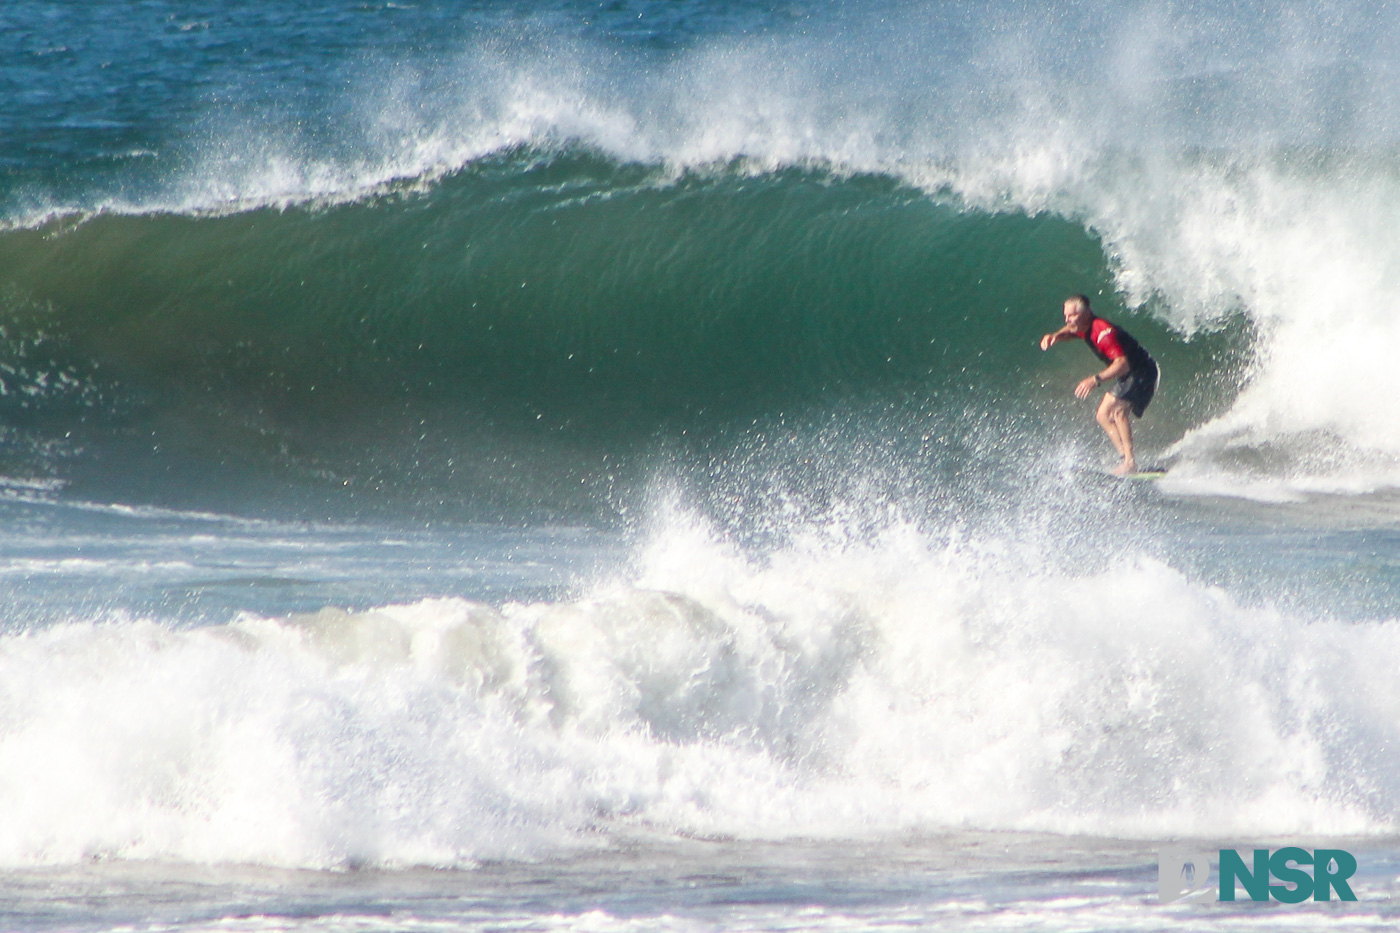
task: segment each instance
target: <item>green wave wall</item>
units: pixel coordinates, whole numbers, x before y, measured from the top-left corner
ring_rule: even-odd
[[[1112,261],[1091,231],[1063,216],[980,212],[882,176],[838,176],[818,167],[762,173],[740,163],[674,176],[661,167],[620,163],[586,152],[513,151],[436,180],[407,183],[349,203],[235,210],[220,214],[96,214],[0,233],[0,276],[10,368],[0,411],[31,440],[58,434],[145,439],[195,458],[255,461],[337,484],[406,482],[405,441],[447,444],[406,459],[419,472],[432,457],[477,463],[468,484],[539,461],[575,460],[586,477],[606,454],[618,458],[682,435],[722,446],[737,428],[776,418],[812,419],[851,405],[947,409],[953,421],[974,422],[979,411],[1056,412],[1067,380],[1095,365],[1087,353],[1038,354],[1035,339],[1056,325],[1062,297],[1085,290],[1156,353],[1179,391],[1161,421],[1181,429],[1208,416],[1231,386],[1219,373],[1221,354],[1244,354],[1248,339],[1241,329],[1184,341],[1143,310],[1124,310],[1113,292]]]

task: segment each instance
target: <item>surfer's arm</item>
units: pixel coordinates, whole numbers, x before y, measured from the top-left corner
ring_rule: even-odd
[[[1044,335],[1040,341],[1040,347],[1044,352],[1057,343],[1067,339],[1079,339],[1083,336],[1082,332],[1076,332],[1066,326],[1054,332]]]
[[[1080,399],[1087,398],[1090,393],[1101,384],[1125,375],[1131,368],[1126,356],[1121,356],[1112,361],[1105,369],[1098,373],[1085,378],[1075,387],[1075,396]]]

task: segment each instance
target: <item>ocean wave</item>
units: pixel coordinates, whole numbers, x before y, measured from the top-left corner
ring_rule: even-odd
[[[1161,320],[1115,305],[1110,262],[1092,231],[1063,217],[972,209],[878,175],[846,175],[815,168],[756,173],[737,165],[670,178],[653,166],[617,162],[590,150],[519,150],[482,161],[429,187],[347,204],[219,215],[95,216],[78,225],[0,233],[0,261],[7,270],[12,345],[26,354],[13,380],[34,385],[0,400],[19,424],[62,433],[75,450],[110,447],[102,433],[151,431],[152,446],[295,471],[318,483],[362,491],[411,481],[441,501],[444,486],[519,484],[519,462],[545,474],[563,446],[572,471],[596,474],[639,473],[679,437],[719,450],[750,428],[785,423],[801,434],[856,412],[904,408],[904,421],[881,414],[850,440],[925,430],[928,420],[959,450],[997,408],[1024,415],[1018,434],[1050,414],[1078,359],[1032,351],[1040,334],[1054,325],[1062,293],[1077,286],[1104,294],[1100,304],[1144,339],[1190,392],[1156,421],[1161,440],[1223,410],[1235,380],[1219,363],[1248,353],[1250,331],[1236,323],[1185,344]],[[76,494],[121,497],[120,489]],[[1025,371],[1024,387],[1004,376]]]
[[[333,128],[264,134],[210,118],[186,141],[183,159],[131,169],[158,175],[71,199],[41,196],[13,209],[0,249],[14,308],[42,309],[85,361],[122,374],[138,396],[213,397],[244,439],[281,434],[289,410],[360,409],[359,385],[373,398],[432,387],[484,421],[669,425],[684,431],[697,411],[761,420],[870,394],[937,393],[960,379],[1004,405],[1002,372],[1063,379],[1066,367],[1010,350],[1048,326],[1064,293],[1089,291],[1163,357],[1167,387],[1144,427],[1149,444],[1176,464],[1175,490],[1271,497],[1390,488],[1400,482],[1400,426],[1383,380],[1357,405],[1356,371],[1384,371],[1397,279],[1386,229],[1398,201],[1378,50],[1396,29],[1385,15],[1350,5],[1313,31],[1318,10],[1297,10],[1282,24],[1252,8],[1066,6],[1046,20],[1009,5],[984,18],[947,3],[731,38],[711,37],[663,53],[618,55],[540,21],[516,36],[492,33],[465,40],[461,55],[406,61],[351,86]],[[1215,41],[1231,20],[1249,24],[1234,47]],[[1340,33],[1360,42],[1344,62],[1326,37]],[[101,380],[76,364],[65,371],[86,386]]]

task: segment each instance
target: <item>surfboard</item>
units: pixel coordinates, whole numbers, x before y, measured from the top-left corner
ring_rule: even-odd
[[[1072,472],[1095,481],[1102,480],[1112,480],[1153,481],[1163,478],[1168,470],[1154,467],[1141,470],[1129,474],[1119,475],[1106,470],[1083,468],[1077,468]]]

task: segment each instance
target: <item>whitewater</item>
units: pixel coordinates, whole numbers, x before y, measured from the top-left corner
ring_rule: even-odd
[[[729,2],[351,3],[321,0],[69,5],[21,0],[0,11],[0,70],[17,90],[0,109],[0,694],[0,928],[31,930],[664,930],[1389,928],[1400,853],[1399,417],[1386,372],[1397,341],[1397,106],[1390,82],[1400,20],[1375,5]],[[1157,483],[1123,483],[1106,476],[1111,450],[1071,388],[1097,364],[1082,348],[1036,349],[1072,292],[1134,333],[1163,366],[1163,388],[1136,429],[1141,461],[1170,468]],[[1354,852],[1356,904],[1158,904],[1157,852],[1287,845]]]

